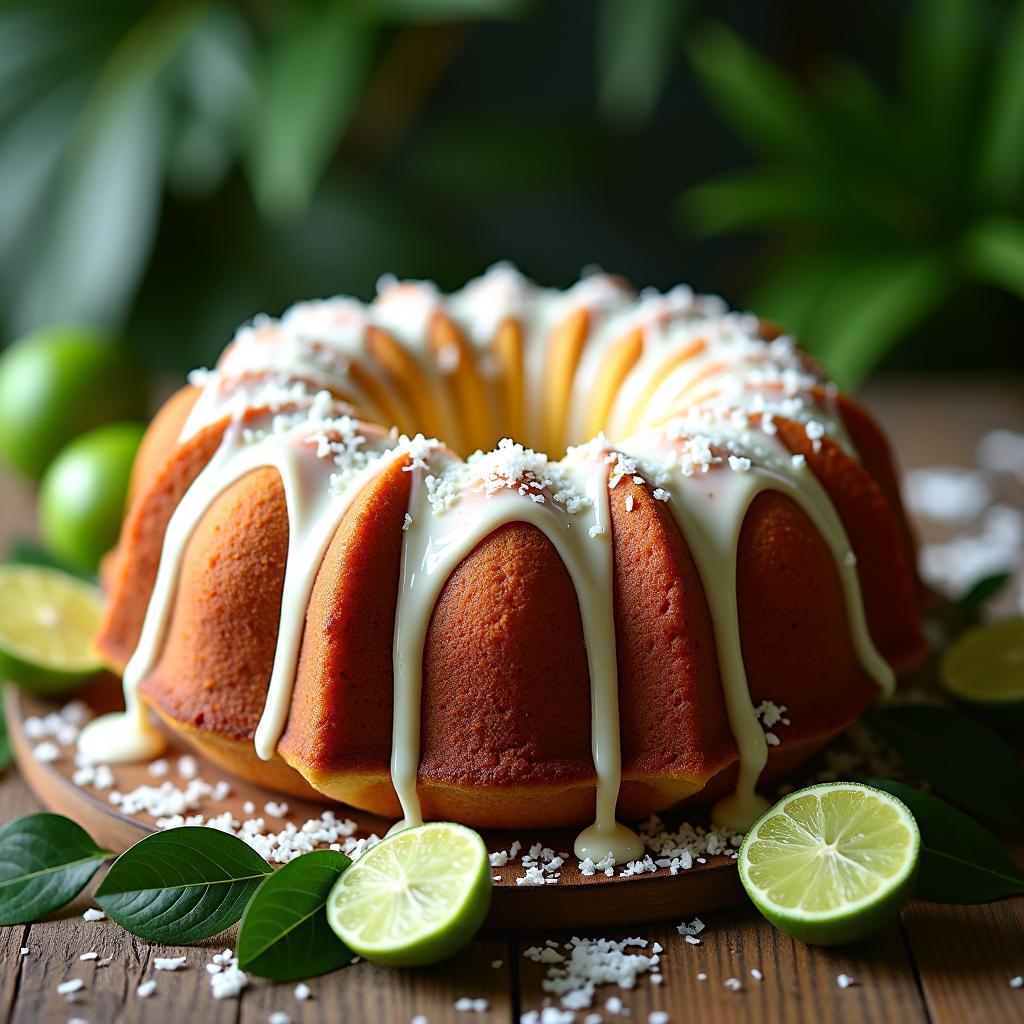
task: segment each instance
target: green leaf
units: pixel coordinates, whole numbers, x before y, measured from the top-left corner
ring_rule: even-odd
[[[685,0],[635,0],[627,5],[615,0],[601,0],[596,13],[595,61],[598,90],[598,108],[604,118],[621,125],[640,126],[650,118],[671,68],[673,55],[678,45],[678,28],[689,5]]]
[[[770,254],[766,270],[760,277],[757,285],[747,297],[748,308],[757,310],[759,314],[780,324],[787,331],[802,337],[808,328],[818,304],[837,278],[846,270],[847,262],[842,256],[821,251],[816,247],[791,253]]]
[[[1003,590],[1012,577],[1010,572],[999,572],[979,579],[970,588],[956,603],[957,609],[962,612],[974,612]]]
[[[374,49],[375,29],[357,18],[339,1],[317,4],[273,40],[262,79],[249,150],[249,169],[257,200],[267,215],[291,218],[306,209],[314,189],[337,144],[343,136],[362,90]]]
[[[312,851],[296,858],[266,877],[254,894],[243,916],[238,938],[237,951],[240,968],[279,982],[317,976],[335,970],[349,962],[353,954],[337,937],[327,922],[326,901],[336,881],[352,862],[348,857],[337,851]]]
[[[981,42],[982,20],[978,13],[976,0],[917,0],[906,27],[906,54],[904,61],[907,77],[907,89],[915,117],[926,119],[942,139],[954,144],[958,141],[958,130],[971,105],[974,74],[982,51]]]
[[[971,718],[946,707],[910,704],[870,710],[864,717],[870,728],[918,774],[929,781],[934,790],[965,809],[1005,826],[1020,829],[1024,821],[1024,765],[1015,753],[998,734]]]
[[[688,51],[695,70],[714,103],[739,133],[754,145],[791,161],[819,161],[827,157],[827,145],[814,111],[807,99],[789,79],[739,37],[723,26],[713,25],[693,34]]]
[[[66,905],[83,889],[104,861],[115,855],[98,847],[83,829],[65,817],[49,813],[36,813],[17,818],[0,829],[0,926],[36,921]]]
[[[888,792],[903,801],[913,813],[921,834],[921,853],[915,894],[918,898],[942,903],[971,904],[988,902],[1024,892],[1024,875],[996,837],[980,824],[939,798],[912,787],[888,780],[868,778],[865,783]]]
[[[529,7],[531,0],[360,0],[352,6],[375,18],[406,22],[423,22],[471,19],[513,18],[524,14]]]
[[[820,357],[841,386],[849,389],[856,386],[886,353],[935,308],[948,292],[949,274],[944,262],[936,257],[878,257],[867,258],[859,265],[854,265],[833,282],[822,296],[803,339],[809,350]]]
[[[163,162],[170,116],[170,99],[160,78],[194,26],[195,4],[158,5],[137,21],[118,44],[91,91],[66,152],[52,203],[53,210],[39,258],[15,314],[20,326],[64,320],[114,324],[121,318],[147,263],[159,213],[163,184]]]
[[[241,13],[226,6],[211,9],[184,46],[176,64],[183,109],[170,145],[168,176],[173,188],[190,195],[206,195],[221,184],[244,145],[256,102],[255,66],[256,53],[249,29]]]
[[[978,222],[969,232],[964,242],[964,258],[969,270],[976,278],[1024,297],[1024,222],[1017,218],[1009,216],[994,215]]]
[[[252,848],[236,837],[212,828],[188,826],[155,833],[137,843],[117,859],[96,892],[96,902],[124,928],[143,939],[173,945],[192,943],[219,933],[237,921],[260,882],[273,870]]]
[[[815,228],[825,221],[839,222],[847,217],[847,210],[835,201],[835,194],[819,189],[816,182],[790,173],[756,169],[731,172],[693,188],[683,196],[682,212],[701,235],[708,236],[743,230],[801,226]]]
[[[1024,4],[1013,4],[1007,25],[1002,26],[998,47],[990,74],[990,90],[982,117],[982,129],[979,143],[978,172],[982,191],[994,199],[1005,201],[1013,199],[1020,187],[1024,170],[1024,132],[1020,129],[1024,121]]]

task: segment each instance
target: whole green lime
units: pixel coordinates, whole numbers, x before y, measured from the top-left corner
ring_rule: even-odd
[[[38,479],[57,452],[77,435],[103,423],[145,417],[146,390],[142,373],[134,359],[108,335],[87,328],[65,326],[42,329],[23,337],[0,355],[0,460],[33,479]]]
[[[45,473],[41,484],[39,508],[42,535],[50,551],[59,559],[71,566],[89,572],[95,572],[101,558],[116,543],[124,513],[129,481],[134,458],[145,429],[144,425],[136,423],[113,423],[87,432],[60,451]]]

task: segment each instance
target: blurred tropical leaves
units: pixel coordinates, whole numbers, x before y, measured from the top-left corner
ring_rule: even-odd
[[[514,17],[523,11],[527,0],[326,0],[241,4],[175,0],[146,4],[128,0],[80,3],[75,0],[29,0],[4,4],[0,12],[0,295],[12,334],[41,322],[75,320],[116,326],[122,321],[147,268],[166,191],[202,197],[218,188],[236,165],[244,171],[259,210],[268,222],[284,222],[308,210],[319,180],[348,127],[374,62],[398,28],[463,19]]]
[[[856,65],[836,59],[808,85],[799,84],[727,28],[713,23],[692,36],[688,49],[693,68],[715,107],[759,158],[755,165],[723,174],[687,192],[681,202],[686,222],[702,236],[752,232],[765,238],[759,282],[749,297],[750,306],[794,330],[846,385],[856,384],[907,334],[949,307],[965,284],[978,282],[1024,296],[1024,2],[998,6],[979,0],[918,0],[908,17],[896,95],[889,94]]]
[[[824,38],[851,16],[824,9],[785,61],[802,69],[799,80],[750,43],[787,26],[755,2],[713,6],[678,0],[8,0],[0,8],[0,308],[5,339],[45,321],[80,320],[133,332],[154,364],[178,368],[210,359],[239,319],[259,308],[278,309],[300,296],[344,290],[367,295],[381,269],[456,284],[488,262],[507,255],[541,278],[565,284],[590,260],[662,285],[691,276],[699,286],[746,292],[748,304],[797,332],[845,383],[854,383],[903,342],[926,335],[933,361],[959,344],[952,327],[932,341],[934,325],[970,322],[966,312],[986,288],[1024,297],[1024,0],[917,0],[911,7],[895,81],[878,82],[849,60],[823,60]],[[889,54],[870,33],[890,27],[894,16],[880,0],[859,21],[871,24],[858,48],[885,63]],[[732,134],[755,155],[753,164],[686,188],[733,161]],[[681,223],[666,216],[683,190]],[[726,6],[739,31],[716,24]],[[746,260],[752,234],[759,258]]]

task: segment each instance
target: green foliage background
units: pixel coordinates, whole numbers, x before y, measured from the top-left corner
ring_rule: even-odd
[[[212,359],[236,324],[258,310],[276,312],[299,297],[340,292],[369,296],[380,272],[433,278],[449,288],[502,257],[550,283],[567,284],[590,262],[662,288],[684,278],[781,321],[850,385],[879,365],[923,367],[1024,367],[1019,337],[1024,287],[1024,2],[997,0],[837,3],[652,0],[251,0],[244,2],[89,0],[27,0],[0,5],[0,333],[6,341],[36,324],[79,319],[125,330],[156,367],[183,369]]]

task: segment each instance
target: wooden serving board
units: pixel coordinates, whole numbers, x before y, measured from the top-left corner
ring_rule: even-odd
[[[581,875],[576,857],[567,857],[557,884],[517,885],[524,872],[519,859],[491,872],[497,878],[487,928],[506,930],[568,928],[637,923],[672,918],[678,920],[708,911],[737,905],[745,901],[734,859],[710,855],[705,862],[673,876],[665,870],[629,876]],[[32,752],[41,740],[29,738],[25,730],[26,718],[44,716],[61,705],[25,693],[12,684],[5,685],[4,704],[12,748],[21,773],[36,796],[50,810],[75,820],[102,846],[120,852],[157,829],[154,818],[144,813],[129,815],[108,801],[109,794],[74,783],[73,748],[60,746],[60,757],[52,762],[39,761]],[[299,826],[330,807],[339,819],[349,818],[358,824],[358,835],[384,834],[393,822],[344,805],[320,803],[279,794],[232,776],[230,795],[222,800],[205,799],[195,812],[210,817],[228,811],[239,820],[257,816],[264,817],[268,831],[281,831],[290,820]],[[168,775],[156,779],[145,764],[112,765],[116,790],[127,793],[142,785],[159,785],[164,778],[179,786],[185,781],[175,774],[176,758],[187,753],[196,759],[199,777],[215,784],[225,773],[193,752],[172,744],[164,756],[172,767]],[[507,850],[517,838],[526,850],[536,841],[556,851],[571,851],[575,830],[531,830],[520,832],[484,831],[484,838],[490,851]],[[77,695],[97,712],[109,710],[110,678],[105,685],[95,686]],[[287,803],[286,817],[274,817],[264,810],[268,801]],[[256,814],[245,814],[242,807],[248,800],[257,806]],[[666,825],[675,824],[666,814]],[[693,810],[686,815],[693,822]]]

